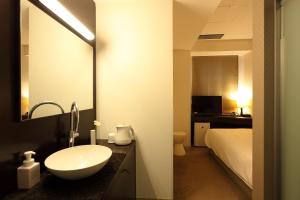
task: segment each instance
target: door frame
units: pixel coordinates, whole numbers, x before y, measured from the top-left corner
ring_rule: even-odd
[[[276,11],[278,7],[278,0],[254,0],[253,3],[253,72],[253,131],[253,193],[252,200],[258,200],[269,199],[276,200],[280,199],[280,119],[280,101],[280,88],[277,83],[279,82],[280,73],[279,66],[280,60],[278,56],[279,47],[278,38],[278,29],[280,25],[277,20],[278,14]]]
[[[280,34],[280,2],[277,0],[264,0],[264,141],[263,145],[264,157],[263,169],[264,183],[264,190],[263,199],[280,200]]]

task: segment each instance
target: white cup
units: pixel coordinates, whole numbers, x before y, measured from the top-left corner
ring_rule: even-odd
[[[108,136],[108,143],[114,143],[115,133],[111,132],[113,133],[109,133]]]

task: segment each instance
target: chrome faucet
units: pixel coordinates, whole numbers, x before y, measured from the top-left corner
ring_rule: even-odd
[[[70,128],[69,143],[69,147],[73,147],[75,142],[75,138],[79,136],[78,130],[79,120],[79,109],[76,103],[77,102],[73,102],[71,106],[71,110],[70,114],[71,112],[70,123]],[[76,120],[76,121],[74,124],[74,117]],[[74,126],[75,125],[75,128]]]

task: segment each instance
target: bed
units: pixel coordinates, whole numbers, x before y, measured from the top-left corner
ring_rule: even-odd
[[[252,188],[252,129],[241,129],[238,128],[234,129],[208,129],[205,137],[205,141],[207,146],[225,166],[225,168],[229,168],[237,177],[233,177],[233,179],[240,179],[242,186],[238,183],[242,188],[246,192],[251,194]]]

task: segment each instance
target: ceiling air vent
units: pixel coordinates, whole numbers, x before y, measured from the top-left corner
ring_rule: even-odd
[[[225,35],[223,34],[209,34],[205,35],[201,35],[197,38],[200,40],[205,39],[220,39]]]

